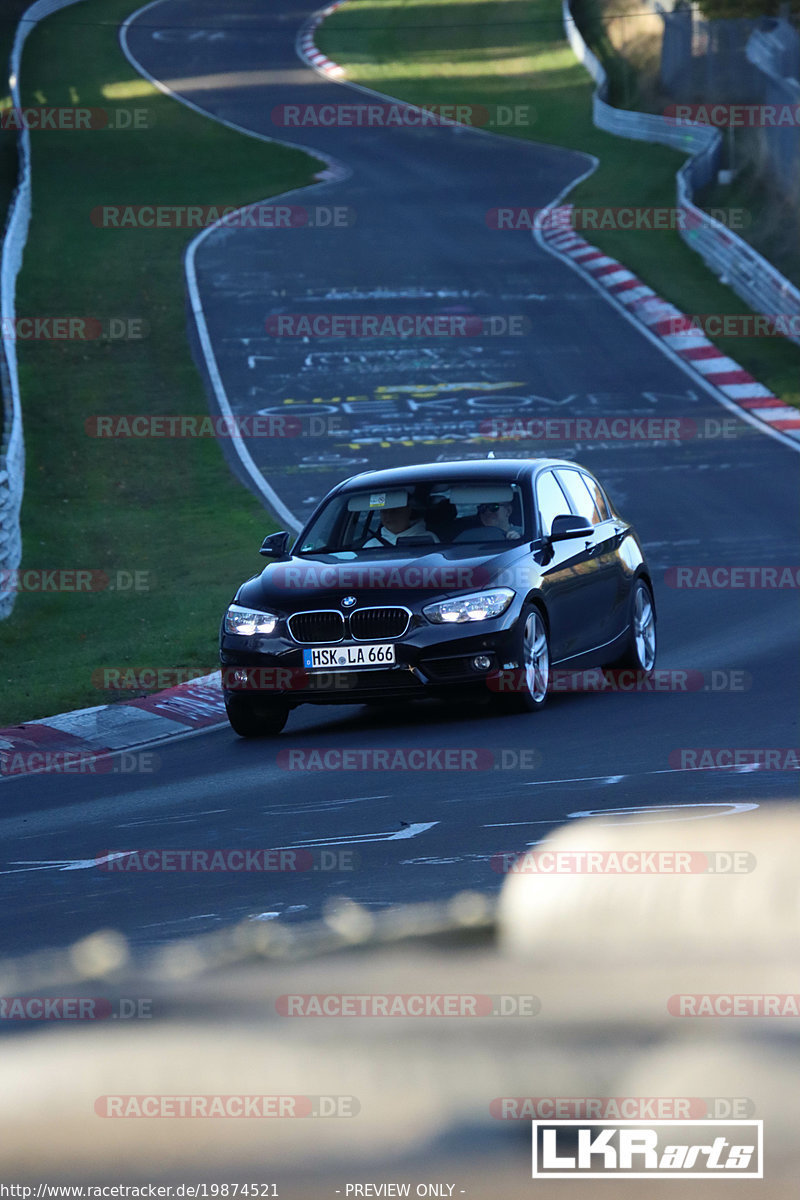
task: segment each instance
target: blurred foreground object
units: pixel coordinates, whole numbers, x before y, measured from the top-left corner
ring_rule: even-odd
[[[274,1182],[285,1197],[345,1196],[346,1184],[394,1182],[453,1184],[452,1196],[522,1198],[532,1194],[563,1200],[596,1195],[597,1181],[531,1181],[530,1116],[585,1116],[580,1104],[594,1099],[606,1115],[623,1100],[645,1106],[659,1098],[672,1116],[751,1116],[765,1120],[765,1177],[745,1193],[769,1200],[796,1197],[798,1166],[800,1015],[719,1016],[716,1011],[764,1012],[767,997],[790,997],[798,986],[798,940],[800,812],[777,806],[708,819],[608,816],[565,825],[511,866],[499,903],[477,894],[375,914],[345,902],[319,923],[290,926],[249,924],[163,948],[140,965],[130,962],[122,939],[105,933],[63,953],[0,964],[0,990],[4,996],[43,994],[152,1000],[152,1019],[45,1024],[3,1022],[2,1067],[0,1175],[5,1182],[97,1183]],[[115,1117],[97,1115],[98,1097],[264,1096],[294,1098],[280,1117]],[[635,1197],[694,1197],[699,1191],[692,1181],[636,1180]],[[382,998],[387,1016],[312,1016],[326,1004],[380,1012]],[[706,1200],[731,1194],[725,1178],[699,1184]],[[599,1183],[600,1194],[617,1197],[620,1180]],[[351,1115],[301,1116],[317,1107]]]

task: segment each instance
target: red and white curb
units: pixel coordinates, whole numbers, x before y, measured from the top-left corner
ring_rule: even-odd
[[[301,57],[317,70],[333,78],[341,79],[346,76],[345,69],[338,64],[329,59],[318,50],[314,40],[315,33],[326,17],[331,14],[347,0],[337,0],[333,4],[315,14],[301,29],[297,44]]]
[[[559,255],[567,259],[582,273],[607,290],[638,321],[644,325],[686,364],[722,393],[731,402],[768,427],[800,442],[800,411],[779,399],[710,341],[702,332],[695,330],[691,319],[660,297],[621,263],[606,255],[570,229],[572,204],[548,210],[547,220],[538,230],[539,238]]]
[[[220,675],[218,671],[147,697],[79,710],[0,730],[0,780],[22,775],[43,773],[92,774],[114,771],[113,756],[119,752],[157,743],[191,731],[204,729],[227,722],[222,694]]]

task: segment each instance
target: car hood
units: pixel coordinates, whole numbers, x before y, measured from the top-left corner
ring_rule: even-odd
[[[418,553],[377,551],[373,554],[362,551],[349,560],[329,554],[296,556],[266,566],[262,572],[242,585],[237,595],[236,603],[291,612],[299,607],[337,605],[344,596],[355,596],[357,607],[405,603],[411,598],[431,599],[491,587],[511,564],[524,557],[530,558],[530,543],[509,547],[503,544],[498,553],[477,553],[469,546],[418,548]]]

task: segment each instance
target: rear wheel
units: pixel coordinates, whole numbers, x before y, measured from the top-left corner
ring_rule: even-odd
[[[234,697],[226,702],[226,711],[231,728],[242,738],[252,738],[278,735],[285,726],[289,712],[289,706],[276,702],[258,702],[240,697]]]
[[[633,670],[645,677],[651,674],[655,666],[657,646],[655,609],[652,591],[648,583],[640,577],[634,586],[631,601],[631,614],[627,645],[620,658],[610,665],[615,669],[626,669]]]
[[[514,672],[516,687],[513,693],[501,695],[501,700],[506,710],[531,712],[541,710],[547,699],[550,670],[549,637],[544,618],[540,610],[532,604],[524,608],[517,625],[517,660],[521,666]]]

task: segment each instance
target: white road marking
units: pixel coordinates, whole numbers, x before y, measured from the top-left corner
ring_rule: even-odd
[[[350,844],[409,839],[428,830],[438,824],[438,821],[422,823],[414,823],[405,828],[398,831],[335,836],[328,838],[303,840],[284,846],[272,847],[277,850],[284,850],[311,847],[321,847],[331,845],[346,845]]]
[[[327,839],[313,839],[301,841],[286,846],[272,847],[272,849],[281,850],[333,845],[342,845],[397,840],[406,840],[426,831],[440,823],[439,822],[415,823],[397,831],[335,836]],[[137,853],[136,849],[112,853],[98,858],[75,860],[18,860],[9,864],[16,870],[0,871],[1,874],[21,873],[40,870],[49,870],[70,871],[91,869],[107,862]]]
[[[728,810],[722,813],[706,813],[693,816],[665,817],[662,822],[652,821],[647,823],[663,823],[687,820],[703,819],[720,815],[728,815],[755,810],[760,806],[757,802],[712,802],[682,803],[645,806],[635,806],[573,812],[566,814],[566,819],[577,819],[601,816],[623,816],[628,814],[669,812],[686,809],[710,808]],[[486,828],[493,828],[534,825],[534,824],[557,825],[562,818],[554,818],[549,820],[536,820],[489,824],[482,826]],[[606,821],[605,825],[630,824],[635,822],[624,822]]]
[[[184,40],[189,41],[217,41],[226,39],[226,31],[194,30],[169,29],[152,31],[151,36],[154,40],[171,42]]]
[[[363,797],[347,798],[336,797],[330,800],[307,805],[283,805],[273,806],[262,811],[262,815],[287,815],[312,812],[325,812],[332,811],[344,806],[361,802],[392,798],[388,794]]]
[[[117,852],[97,858],[80,860],[17,860],[9,864],[19,869],[11,871],[0,871],[0,874],[23,873],[27,871],[46,870],[58,870],[65,871],[90,869],[104,863],[135,853],[135,851]]]
[[[686,809],[713,808],[725,808],[728,812],[718,813],[706,813],[693,816],[665,817],[661,820],[647,823],[666,823],[685,820],[703,819],[719,815],[731,815],[742,812],[753,811],[759,807],[758,802],[698,802],[694,803],[623,807],[617,809],[591,810],[567,814],[571,818],[579,818],[612,815],[622,815],[642,813],[653,813]],[[628,824],[636,822],[621,822],[607,821],[605,825]]]
[[[549,780],[531,781],[526,782],[523,786],[544,786],[552,784],[592,782],[600,782],[606,784],[619,782],[625,779],[656,775],[672,775],[691,772],[714,771],[724,771],[739,774],[749,773],[754,769],[758,770],[764,768],[762,763],[745,763],[741,764],[690,767],[682,768],[668,768],[616,776],[601,776],[579,777]]]

